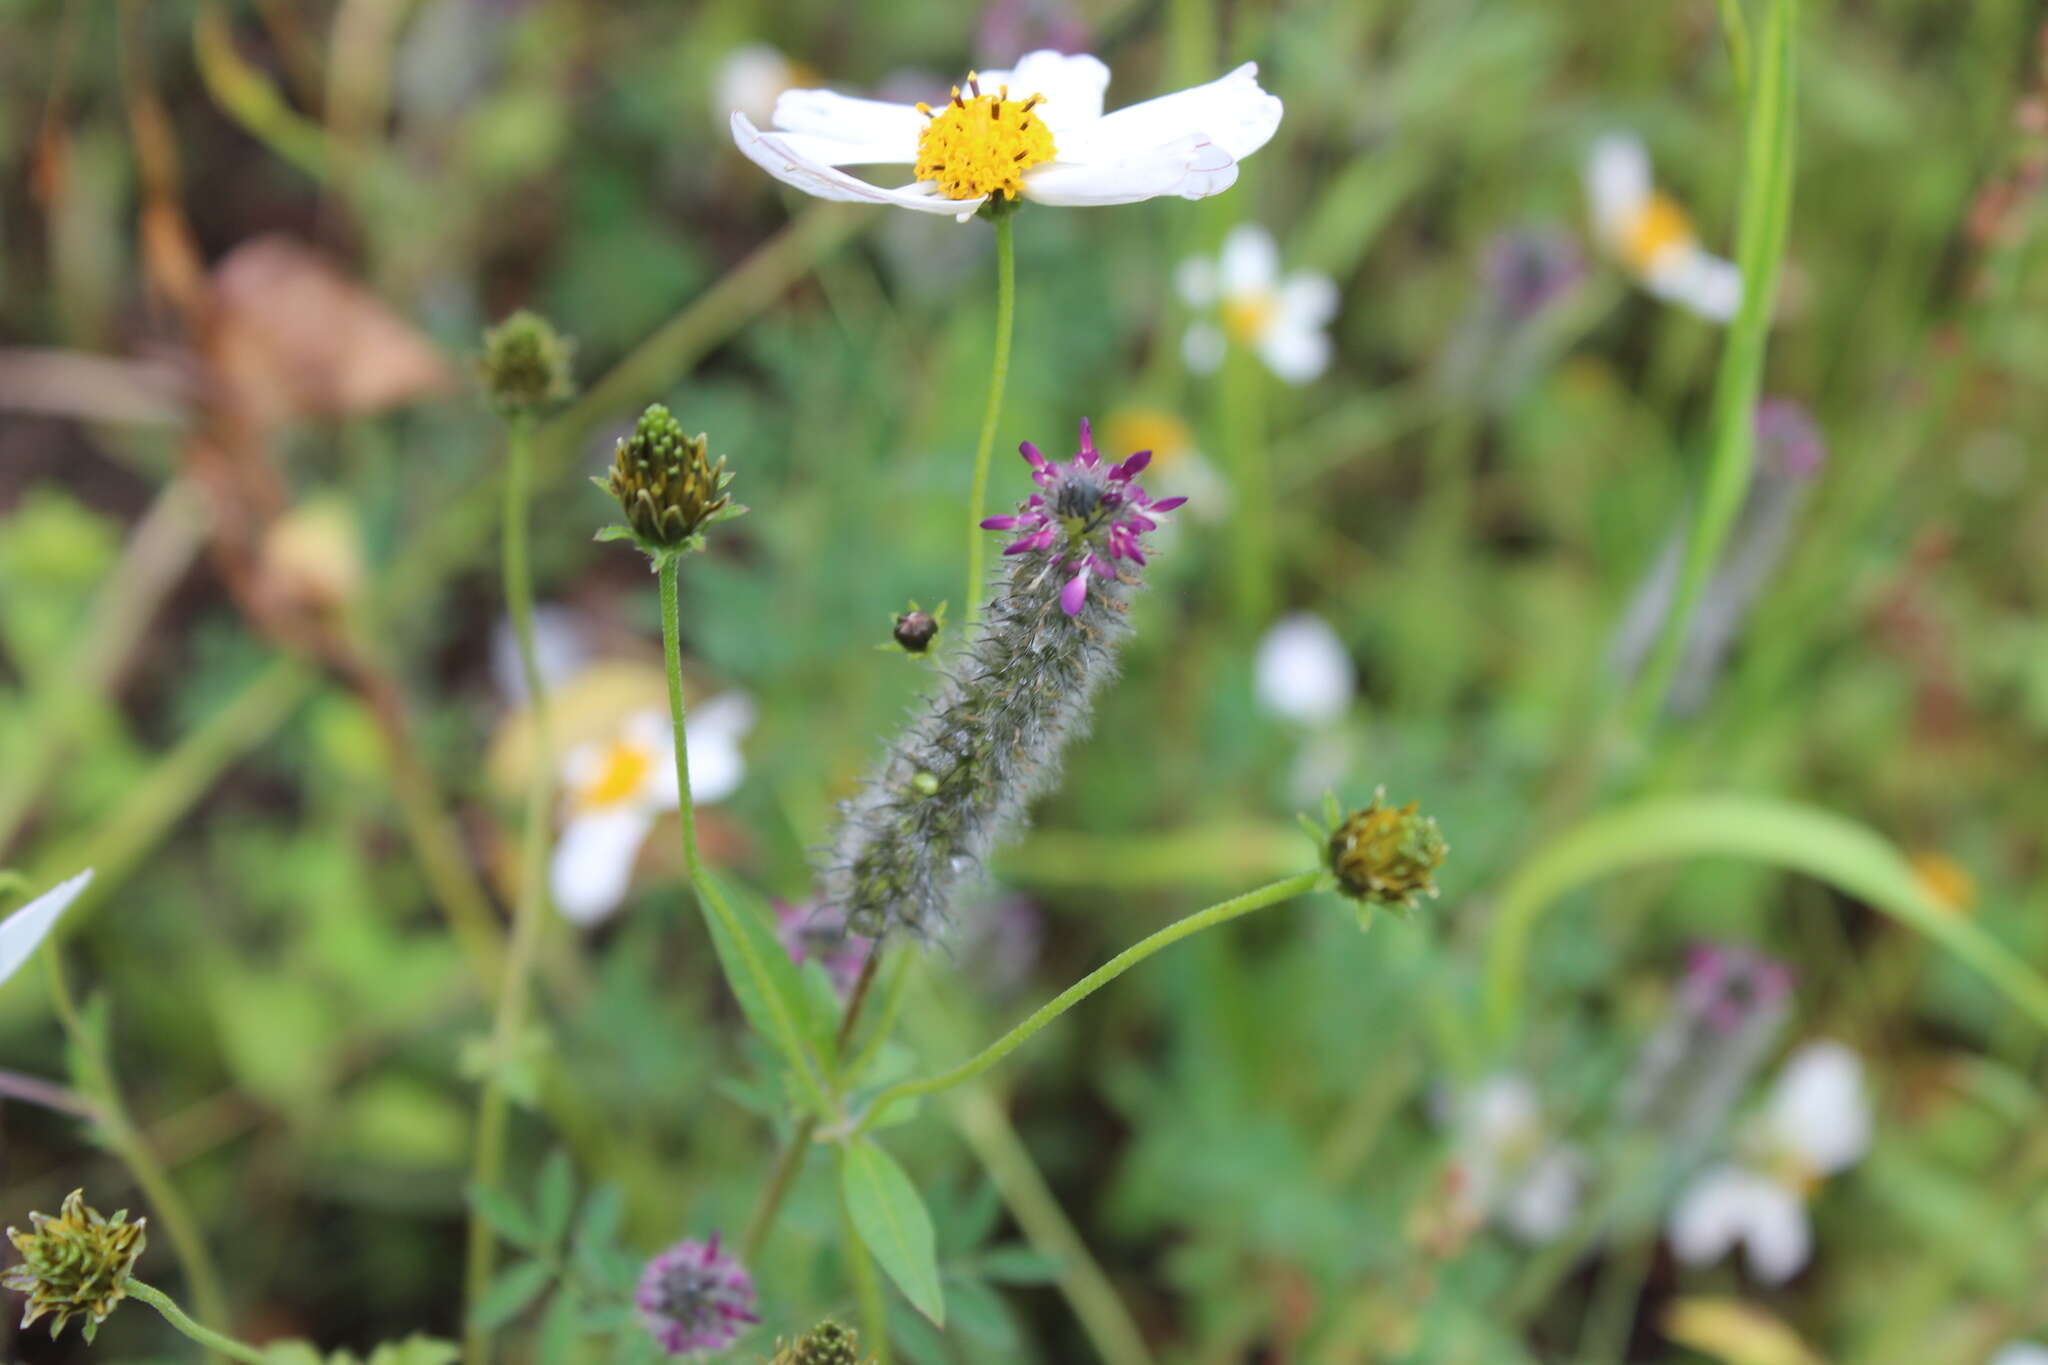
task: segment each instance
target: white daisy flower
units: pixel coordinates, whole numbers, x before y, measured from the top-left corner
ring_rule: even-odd
[[[1252,347],[1271,371],[1288,383],[1304,384],[1323,374],[1332,352],[1326,328],[1337,312],[1338,288],[1330,277],[1306,270],[1282,277],[1278,248],[1269,232],[1254,224],[1243,224],[1227,235],[1218,258],[1192,258],[1183,262],[1175,275],[1180,294],[1191,307],[1217,310],[1218,319],[1192,325],[1184,338],[1184,356],[1191,369],[1205,373],[1218,369],[1231,342]]]
[[[1668,1233],[1675,1256],[1689,1264],[1708,1264],[1743,1246],[1751,1272],[1763,1283],[1779,1284],[1795,1275],[1810,1259],[1812,1234],[1805,1201],[1824,1178],[1853,1165],[1869,1149],[1873,1120],[1859,1056],[1842,1044],[1822,1041],[1804,1046],[1784,1066],[1765,1108],[1744,1137],[1745,1157],[1703,1171],[1680,1197],[1670,1217]]]
[[[87,869],[56,886],[12,913],[0,925],[0,982],[4,982],[18,971],[35,953],[63,913],[87,887],[94,874],[92,869]]]
[[[713,78],[712,114],[721,120],[736,111],[757,122],[771,121],[777,99],[786,91],[801,83],[809,74],[772,44],[746,43],[731,50],[720,60]]]
[[[2048,1348],[2032,1342],[2016,1341],[2004,1345],[1991,1360],[1988,1365],[2048,1365]]]
[[[1582,1199],[1584,1187],[1583,1159],[1574,1148],[1554,1140],[1533,1083],[1521,1076],[1503,1075],[1486,1080],[1454,1101],[1451,1117],[1454,1128],[1454,1166],[1460,1198],[1472,1219],[1491,1217],[1524,1243],[1539,1244],[1555,1240],[1570,1228]]]
[[[562,780],[568,814],[551,862],[550,885],[557,906],[565,917],[579,925],[593,925],[612,915],[626,895],[640,849],[659,816],[679,807],[671,724],[666,712],[649,708],[631,713],[607,741],[575,745],[564,757]],[[695,804],[713,804],[731,794],[744,776],[745,766],[739,743],[755,721],[753,702],[742,694],[725,692],[695,707],[688,716],[688,760]]]
[[[1261,705],[1274,715],[1307,727],[1320,728],[1339,720],[1348,709],[1355,689],[1355,673],[1352,660],[1334,629],[1320,617],[1301,611],[1280,619],[1262,638],[1255,657],[1255,693]]]
[[[776,101],[771,130],[763,132],[742,109],[731,113],[732,134],[743,153],[776,178],[811,195],[832,200],[886,204],[968,220],[993,196],[1072,206],[1130,203],[1170,194],[1195,200],[1223,191],[1236,181],[1239,161],[1264,145],[1278,127],[1283,105],[1258,85],[1256,63],[1246,64],[1217,81],[1102,114],[1109,69],[1094,57],[1036,50],[1010,70],[976,74],[940,109],[845,96],[828,90],[789,90]],[[892,189],[856,177],[839,168],[858,165],[911,165],[914,183]]]
[[[1707,320],[1726,322],[1735,315],[1743,292],[1738,266],[1705,251],[1685,210],[1654,187],[1648,153],[1639,138],[1614,133],[1599,140],[1592,149],[1586,168],[1586,183],[1594,232],[1603,248],[1613,255],[1652,295],[1682,305]]]

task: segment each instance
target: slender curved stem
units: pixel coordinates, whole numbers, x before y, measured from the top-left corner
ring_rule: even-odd
[[[1208,928],[1282,902],[1318,888],[1328,874],[1319,869],[1280,880],[1189,915],[1139,941],[1075,983],[973,1057],[949,1070],[926,1078],[899,1083],[880,1092],[852,1132],[865,1132],[897,1100],[940,1092],[983,1074],[1063,1013],[1134,966],[1172,944]]]
[[[979,618],[983,603],[987,533],[979,525],[983,518],[991,456],[1007,380],[1015,314],[1014,214],[995,219],[998,294],[995,345],[988,399],[978,443],[970,499],[968,523],[969,548],[965,621],[970,626]]]
[[[533,594],[527,549],[531,419],[516,416],[508,426],[508,466],[502,528],[504,593],[517,640],[522,673],[533,712],[538,745],[525,806],[521,872],[509,946],[492,1029],[491,1063],[479,1103],[472,1183],[479,1189],[495,1189],[502,1178],[509,1104],[503,1077],[525,1021],[529,990],[545,914],[548,817],[554,761],[543,682],[538,666],[533,631]],[[476,1323],[474,1312],[490,1282],[496,1237],[478,1209],[471,1209],[466,1258],[464,1359],[471,1365],[481,1365],[488,1359],[490,1331]]]
[[[226,1319],[226,1300],[217,1271],[196,1220],[169,1175],[132,1120],[122,1099],[118,1078],[99,1036],[85,1023],[73,997],[56,950],[41,952],[54,1009],[77,1057],[79,1087],[94,1103],[108,1142],[128,1170],[169,1239],[193,1295],[209,1318]]]
[[[149,1284],[132,1278],[124,1285],[127,1294],[151,1306],[176,1329],[212,1352],[254,1365],[265,1365],[267,1358],[263,1352],[224,1334],[205,1327],[190,1317],[167,1295]]]
[[[1274,519],[1264,400],[1268,377],[1259,358],[1243,345],[1231,345],[1218,392],[1233,494],[1231,595],[1239,629],[1249,632],[1260,628],[1270,616],[1276,595]]]

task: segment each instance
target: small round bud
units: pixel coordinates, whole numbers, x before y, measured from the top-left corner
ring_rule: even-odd
[[[893,631],[893,637],[898,645],[910,654],[923,654],[929,649],[939,630],[939,623],[932,614],[919,610],[913,610],[896,616]]]
[[[525,309],[508,316],[498,327],[486,330],[480,366],[482,377],[494,403],[505,413],[530,414],[565,400],[575,392],[572,374],[573,342],[559,335],[545,319]]]
[[[50,1335],[55,1338],[72,1317],[84,1318],[83,1334],[88,1342],[126,1293],[129,1279],[146,1242],[144,1218],[129,1224],[125,1208],[108,1218],[85,1204],[82,1190],[74,1190],[63,1202],[57,1217],[31,1212],[31,1231],[23,1232],[11,1226],[5,1231],[24,1259],[0,1276],[0,1285],[29,1296],[21,1326],[26,1327],[45,1313],[54,1315]]]
[[[790,1345],[780,1345],[771,1365],[860,1365],[859,1341],[857,1332],[827,1320],[807,1332]]]
[[[708,438],[703,434],[689,438],[667,408],[656,403],[645,410],[631,435],[618,441],[613,469],[599,484],[617,499],[627,523],[622,533],[636,541],[649,555],[698,546],[704,527],[744,512],[724,491],[731,478],[722,455],[715,464],[708,457]]]
[[[1396,808],[1385,803],[1383,788],[1366,808],[1349,813],[1330,830],[1326,852],[1329,867],[1344,894],[1370,904],[1389,908],[1414,909],[1420,896],[1438,895],[1432,876],[1449,851],[1434,819],[1419,814],[1418,802]]]

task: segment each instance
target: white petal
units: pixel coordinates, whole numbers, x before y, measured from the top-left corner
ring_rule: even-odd
[[[1198,256],[1184,259],[1175,270],[1176,289],[1185,303],[1192,307],[1205,308],[1215,305],[1219,296],[1216,261],[1207,256]]]
[[[767,43],[750,43],[734,48],[720,61],[714,80],[713,114],[720,120],[736,110],[757,121],[772,121],[775,101],[790,84],[791,68],[785,54]]]
[[[894,159],[914,162],[919,137],[928,120],[911,105],[846,96],[822,88],[784,91],[775,102],[773,121],[774,129],[823,139],[898,148],[902,154]]]
[[[577,816],[567,823],[554,850],[550,870],[550,887],[558,910],[575,925],[591,925],[602,921],[614,912],[628,890],[638,853],[653,823],[654,813],[640,805],[625,805]]]
[[[64,912],[86,888],[95,873],[87,869],[52,888],[12,913],[0,925],[0,982],[9,979],[33,955]]]
[[[1501,1222],[1521,1240],[1538,1245],[1554,1241],[1570,1229],[1581,1200],[1583,1185],[1579,1159],[1569,1148],[1555,1146],[1540,1154],[1522,1175],[1518,1184],[1509,1193],[1500,1211]]]
[[[1204,374],[1214,373],[1223,364],[1227,351],[1227,340],[1220,329],[1208,323],[1197,323],[1190,326],[1184,336],[1182,348],[1184,360],[1193,372]]]
[[[1769,1139],[1796,1154],[1818,1174],[1832,1174],[1853,1164],[1866,1153],[1871,1139],[1872,1116],[1864,1085],[1862,1061],[1854,1051],[1839,1043],[1824,1040],[1801,1047],[1788,1061],[1776,1083],[1765,1116]]]
[[[1308,613],[1297,613],[1281,620],[1269,630],[1259,644],[1255,660],[1255,684],[1257,699],[1270,711],[1286,719],[1310,726],[1326,725],[1342,716],[1350,705],[1355,687],[1355,673],[1352,661],[1335,631],[1323,619]]]
[[[1071,55],[1041,49],[1025,55],[1012,70],[979,72],[980,88],[989,93],[1006,84],[1013,99],[1023,99],[1034,93],[1045,95],[1045,102],[1034,111],[1054,135],[1056,147],[1063,149],[1062,138],[1094,124],[1101,117],[1104,94],[1110,79],[1110,69],[1096,57],[1084,54]]]
[[[750,731],[755,722],[757,710],[751,698],[743,692],[733,691],[716,695],[693,708],[687,719],[687,728],[691,738],[717,736],[736,742]]]
[[[1679,1197],[1668,1219],[1667,1234],[1674,1256],[1688,1265],[1705,1265],[1723,1258],[1746,1232],[1753,1185],[1762,1179],[1744,1168],[1728,1164],[1702,1171]]]
[[[1807,1262],[1811,1253],[1811,1229],[1805,1207],[1798,1194],[1772,1181],[1760,1180],[1748,1195],[1745,1240],[1747,1262],[1753,1275],[1764,1284],[1779,1285],[1797,1273]]]
[[[2011,1342],[2001,1348],[1988,1365],[2048,1365],[2048,1347],[2028,1342]]]
[[[1643,283],[1651,293],[1688,308],[1709,321],[1724,322],[1732,319],[1740,305],[1743,285],[1738,267],[1687,242],[1659,254],[1645,273]]]
[[[689,738],[688,753],[693,799],[698,804],[711,804],[726,798],[740,785],[745,773],[744,758],[737,744],[729,737],[718,735],[702,738],[693,733]]]
[[[576,611],[556,604],[542,604],[535,607],[532,617],[536,662],[543,686],[552,691],[583,667],[590,656]],[[490,669],[494,688],[510,702],[525,703],[526,689],[516,636],[509,618],[501,618],[492,629],[490,644]]]
[[[1222,192],[1234,184],[1238,174],[1236,160],[1204,134],[1192,133],[1168,143],[1084,163],[1070,162],[1062,156],[1027,173],[1023,178],[1024,197],[1050,205],[1095,206],[1129,203],[1171,195],[1195,200]]]
[[[1314,272],[1297,272],[1283,281],[1278,292],[1278,311],[1281,316],[1301,326],[1318,327],[1328,324],[1336,316],[1339,300],[1338,286],[1330,277]]]
[[[1647,151],[1639,139],[1629,134],[1610,134],[1596,141],[1589,154],[1586,171],[1586,182],[1591,214],[1596,232],[1607,242],[1618,240],[1652,191],[1651,170]]]
[[[1061,156],[1082,160],[1121,156],[1145,147],[1158,146],[1187,133],[1200,132],[1218,144],[1232,159],[1241,159],[1260,149],[1275,133],[1284,111],[1280,100],[1258,86],[1256,63],[1247,63],[1218,80],[1116,110],[1079,134],[1074,146],[1060,145]]]
[[[583,743],[574,746],[564,755],[561,772],[562,786],[571,791],[577,791],[590,785],[604,772],[607,759],[606,746],[595,743]]]
[[[810,153],[803,140],[793,147],[784,133],[763,133],[737,111],[730,120],[734,137],[740,151],[775,178],[816,197],[837,201],[888,204],[923,212],[950,214],[963,221],[973,216],[983,200],[952,200],[937,197],[930,186],[921,184],[894,190],[871,184],[836,169]],[[806,140],[814,149],[815,139]]]
[[[1223,242],[1219,259],[1219,280],[1221,294],[1226,298],[1269,294],[1276,290],[1279,282],[1280,265],[1278,247],[1270,233],[1258,224],[1246,223],[1233,228]]]
[[[1257,348],[1262,359],[1273,373],[1287,383],[1298,385],[1308,383],[1321,375],[1327,367],[1331,351],[1329,339],[1320,328],[1272,324],[1259,338]]]
[[[1519,1145],[1537,1130],[1541,1117],[1541,1106],[1534,1084],[1525,1077],[1511,1074],[1491,1077],[1469,1091],[1460,1104],[1458,1122],[1461,1144],[1482,1150],[1497,1151]]]

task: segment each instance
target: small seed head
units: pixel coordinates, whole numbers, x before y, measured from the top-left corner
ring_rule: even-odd
[[[46,1313],[52,1315],[51,1336],[56,1338],[73,1316],[84,1319],[83,1334],[88,1343],[125,1294],[127,1285],[146,1242],[145,1218],[129,1224],[125,1208],[108,1218],[85,1204],[82,1190],[74,1190],[63,1202],[56,1217],[32,1211],[28,1233],[10,1226],[5,1231],[24,1259],[0,1276],[0,1285],[28,1296],[21,1325],[24,1329]]]
[[[1328,865],[1344,894],[1362,902],[1390,909],[1413,910],[1421,897],[1439,894],[1432,877],[1449,850],[1434,819],[1420,814],[1417,802],[1399,808],[1386,804],[1382,788],[1367,807],[1348,814],[1330,830],[1326,853]]]
[[[495,404],[505,413],[532,414],[568,399],[574,392],[572,369],[574,342],[561,336],[543,317],[523,309],[507,317],[498,327],[486,331],[480,366],[483,380]]]
[[[627,525],[615,534],[628,536],[652,556],[701,546],[700,532],[707,526],[745,512],[724,491],[731,478],[722,455],[714,464],[708,457],[708,436],[687,437],[669,409],[656,403],[645,410],[632,434],[618,441],[614,465],[606,479],[596,481],[618,500]]]
[[[770,1365],[860,1365],[859,1341],[857,1332],[827,1320],[805,1333],[793,1343],[780,1346]]]
[[[907,653],[922,654],[928,650],[938,632],[938,621],[930,614],[916,609],[896,617],[893,632],[894,639]]]

